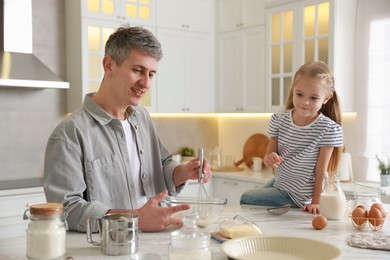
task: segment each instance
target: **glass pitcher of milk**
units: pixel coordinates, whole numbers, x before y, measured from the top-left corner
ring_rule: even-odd
[[[344,193],[341,187],[338,175],[335,173],[331,173],[325,172],[324,177],[325,185],[320,197],[320,213],[325,217],[331,220],[337,220],[345,218],[346,204],[346,198]]]

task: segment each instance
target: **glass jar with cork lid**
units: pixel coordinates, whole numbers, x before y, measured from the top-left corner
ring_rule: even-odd
[[[29,218],[30,222],[26,231],[26,254],[29,259],[55,259],[64,256],[66,252],[66,233],[67,227],[64,212],[63,204],[59,203],[41,203],[39,204],[33,204],[28,207],[30,208],[25,210],[23,218],[26,220]],[[27,214],[28,210],[30,212],[29,217]]]

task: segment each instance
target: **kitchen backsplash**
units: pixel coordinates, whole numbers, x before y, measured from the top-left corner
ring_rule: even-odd
[[[209,116],[189,117],[181,116],[162,117],[156,116],[152,116],[163,144],[172,152],[176,152],[180,146],[187,145],[197,148],[200,143],[205,149],[205,155],[209,157],[209,154],[215,146],[219,146],[223,155],[233,155],[237,162],[243,155],[243,148],[246,141],[253,133],[262,133],[267,134],[267,130],[271,114],[214,114]],[[343,122],[344,140],[346,151],[353,154],[354,146],[353,139],[355,126],[355,114],[351,113],[343,114]]]
[[[188,117],[182,116],[157,116],[152,117],[156,128],[162,142],[169,151],[173,153],[178,153],[180,147],[189,146],[195,149],[195,153],[200,144],[204,148],[205,157],[218,143],[218,119],[213,116],[201,116],[197,117],[193,116]]]

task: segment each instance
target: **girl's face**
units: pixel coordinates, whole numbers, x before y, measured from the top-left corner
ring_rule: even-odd
[[[293,92],[293,103],[295,110],[294,115],[295,119],[304,120],[303,122],[309,122],[315,119],[318,115],[318,113],[322,106],[324,104],[334,95],[327,90],[324,80],[312,78],[305,76],[301,76],[297,81],[294,87]]]

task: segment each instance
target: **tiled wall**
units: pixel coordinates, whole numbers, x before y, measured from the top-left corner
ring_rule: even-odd
[[[43,167],[43,161],[44,149],[48,137],[53,128],[65,116],[65,90],[47,89],[37,89],[8,87],[0,87],[0,181],[11,179],[26,178],[36,177],[41,175]],[[33,18],[33,52],[40,59],[54,72],[64,79],[65,72],[65,54],[64,49],[65,44],[64,37],[64,5],[63,0],[48,1],[46,0],[32,0]]]
[[[162,142],[169,151],[173,153],[177,153],[181,146],[189,146],[195,149],[195,153],[200,144],[203,148],[206,157],[218,143],[218,117],[210,115],[212,116],[187,117],[177,116],[178,117],[153,116],[153,120]]]

